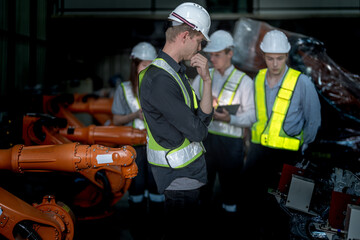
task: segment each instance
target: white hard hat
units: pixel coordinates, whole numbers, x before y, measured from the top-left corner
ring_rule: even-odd
[[[218,52],[223,50],[227,48],[230,48],[234,46],[234,43],[233,38],[229,32],[222,30],[216,30],[210,37],[210,41],[207,45],[203,50],[203,51],[208,52]]]
[[[195,3],[187,2],[185,2],[176,7],[170,14],[168,18],[169,19],[179,23],[184,23],[191,27],[195,30],[200,31],[205,37],[208,42],[210,40],[208,34],[210,28],[211,22],[210,17],[207,11],[201,6]]]
[[[273,30],[266,33],[260,45],[261,50],[266,53],[288,53],[291,47],[286,36],[283,32],[277,30]]]
[[[157,55],[155,48],[149,43],[147,42],[141,42],[134,46],[130,55],[130,58],[137,58],[141,60],[149,60],[151,61],[155,59]]]

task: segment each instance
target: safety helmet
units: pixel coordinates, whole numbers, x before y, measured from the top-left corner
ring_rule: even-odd
[[[283,32],[277,30],[273,30],[266,33],[260,45],[260,48],[263,52],[268,53],[288,53],[291,47],[286,36]]]
[[[130,55],[130,58],[135,59],[133,58],[137,58],[141,60],[149,60],[151,61],[155,59],[157,55],[155,48],[149,43],[147,42],[141,42],[134,46]]]
[[[208,52],[218,52],[223,50],[227,48],[230,48],[234,46],[234,43],[233,38],[229,32],[222,30],[216,30],[210,37],[210,41],[207,45],[203,50],[203,51]]]
[[[168,18],[169,19],[174,21],[178,23],[184,23],[191,27],[193,29],[197,31],[199,31],[203,34],[207,41],[210,41],[208,34],[210,28],[211,22],[210,17],[207,11],[201,6],[195,3],[189,2],[185,2],[176,7],[170,14]]]

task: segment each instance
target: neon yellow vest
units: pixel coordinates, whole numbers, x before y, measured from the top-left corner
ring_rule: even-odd
[[[257,122],[252,125],[252,137],[251,141],[268,147],[288,150],[297,151],[303,142],[303,131],[299,135],[294,137],[288,136],[283,129],[283,125],[297,81],[301,73],[299,71],[289,68],[277,95],[274,103],[269,121],[268,121],[266,104],[265,87],[265,78],[267,69],[260,70],[255,79],[255,101]]]
[[[197,159],[204,152],[202,143],[196,142],[191,142],[185,137],[184,141],[181,146],[174,149],[168,149],[164,148],[157,143],[153,137],[150,129],[148,125],[144,115],[144,120],[148,135],[147,154],[148,161],[149,163],[157,166],[175,168],[181,168],[186,166]],[[184,98],[185,102],[190,109],[191,107],[191,99],[180,77],[170,65],[164,60],[160,58],[156,58],[151,64],[152,65],[162,69],[169,73],[176,81],[179,85],[182,91]],[[142,81],[145,74],[149,67],[148,67],[139,74],[139,92],[140,90]],[[194,103],[194,108],[197,109],[198,107],[196,96],[194,90],[192,90],[193,99]]]
[[[230,74],[226,80],[219,94],[218,99],[218,105],[214,107],[216,108],[220,105],[231,105],[237,90],[245,74],[235,68]],[[242,128],[230,124],[222,121],[213,120],[209,126],[209,132],[213,134],[218,135],[235,138],[242,138]],[[203,89],[203,79],[200,79],[199,90],[200,95],[202,95]],[[210,71],[211,75],[211,79],[213,79],[215,69],[211,68]]]

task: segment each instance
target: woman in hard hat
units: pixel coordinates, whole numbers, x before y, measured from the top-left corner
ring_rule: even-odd
[[[243,128],[249,128],[255,121],[255,116],[253,83],[252,79],[243,72],[235,68],[232,62],[234,41],[230,33],[223,30],[217,30],[210,37],[210,41],[203,51],[209,54],[210,60],[213,66],[210,70],[212,81],[212,92],[214,99],[213,103],[215,110],[213,120],[209,127],[209,133],[204,143],[206,150],[206,159],[208,175],[208,182],[207,186],[203,188],[203,202],[210,203],[213,191],[216,174],[218,174],[222,198],[222,208],[227,215],[232,215],[236,214],[239,195],[238,187],[240,183],[239,176],[243,165],[244,155]],[[197,95],[201,98],[203,81],[199,75],[194,80],[192,85]],[[236,109],[226,109],[226,107],[236,107]]]
[[[204,151],[201,141],[206,137],[213,112],[211,90],[211,81],[208,69],[207,59],[198,52],[201,48],[201,42],[208,39],[208,33],[210,26],[210,17],[207,11],[198,4],[189,2],[181,4],[172,11],[169,16],[170,23],[166,33],[166,43],[156,58],[148,68],[140,73],[139,82],[140,103],[143,111],[149,138],[147,151],[148,157],[159,192],[164,193],[165,197],[165,213],[166,225],[159,224],[158,228],[163,229],[166,233],[163,239],[196,239],[196,235],[201,225],[195,220],[199,217],[197,213],[200,189],[206,182],[206,171]],[[195,67],[204,80],[203,98],[199,102],[194,92],[185,73],[186,67],[181,61],[190,60],[191,66]]]
[[[113,124],[120,126],[132,126],[138,129],[145,129],[142,112],[138,98],[138,76],[139,72],[148,66],[156,57],[156,50],[149,42],[141,42],[132,48],[130,57],[131,61],[130,72],[130,77],[129,81],[121,82],[117,88],[115,93],[112,107],[113,119]],[[136,160],[135,160],[138,167],[138,174],[132,181],[129,191],[129,203],[131,214],[136,219],[131,223],[134,223],[136,228],[132,233],[140,238],[150,234],[146,231],[138,231],[149,224],[145,220],[148,205],[150,214],[156,214],[160,215],[163,210],[164,195],[158,193],[152,173],[147,161],[146,149],[146,145],[139,146],[134,146],[137,154]],[[143,224],[142,228],[139,224]]]
[[[302,153],[310,143],[314,141],[321,121],[320,103],[314,85],[309,77],[294,69],[287,66],[288,53],[291,47],[285,34],[277,30],[273,30],[266,33],[260,45],[267,68],[260,70],[254,80],[255,88],[255,98],[256,120],[252,127],[251,143],[245,167],[244,189],[246,189],[247,202],[244,206],[244,222],[249,223],[246,229],[248,230],[255,226],[263,227],[262,232],[265,237],[272,236],[273,239],[289,239],[288,230],[285,226],[290,220],[278,218],[282,210],[277,210],[278,204],[274,204],[273,197],[269,201],[267,193],[268,188],[276,189],[279,182],[279,175],[284,163],[293,164],[302,159]],[[272,219],[277,219],[276,223]],[[255,232],[260,232],[257,228]]]

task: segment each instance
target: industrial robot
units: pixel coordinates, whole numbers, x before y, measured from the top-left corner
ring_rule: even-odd
[[[50,114],[57,117],[64,118],[68,120],[69,126],[74,127],[84,127],[84,125],[81,121],[77,119],[74,113],[88,113],[97,121],[99,125],[104,126],[108,126],[112,125],[112,110],[111,110],[113,99],[111,98],[95,98],[90,95],[74,94],[63,94],[61,95],[52,96],[44,95],[43,98],[43,112]]]
[[[78,173],[84,176],[93,183],[93,186],[101,190],[109,191],[112,197],[107,200],[109,205],[114,205],[127,191],[133,178],[137,175],[137,167],[134,161],[136,156],[135,150],[130,146],[124,146],[120,148],[112,148],[99,145],[84,145],[77,143],[67,143],[59,145],[44,145],[34,146],[16,145],[9,149],[0,150],[0,167],[1,171],[10,171],[15,173],[36,172],[53,172]],[[54,196],[48,195],[44,197],[42,203],[30,205],[24,201],[2,188],[0,188],[0,234],[9,239],[72,239],[74,235],[74,215],[68,206],[61,202],[56,202]],[[102,177],[107,177],[105,182]],[[94,199],[98,202],[102,199]]]
[[[22,135],[25,145],[33,145],[60,144],[72,142],[79,142],[83,144],[99,144],[109,146],[146,144],[146,131],[137,129],[130,126],[98,126],[92,125],[85,127],[74,127],[68,126],[66,119],[54,117],[46,114],[38,114],[28,113],[23,118],[23,131]]]

